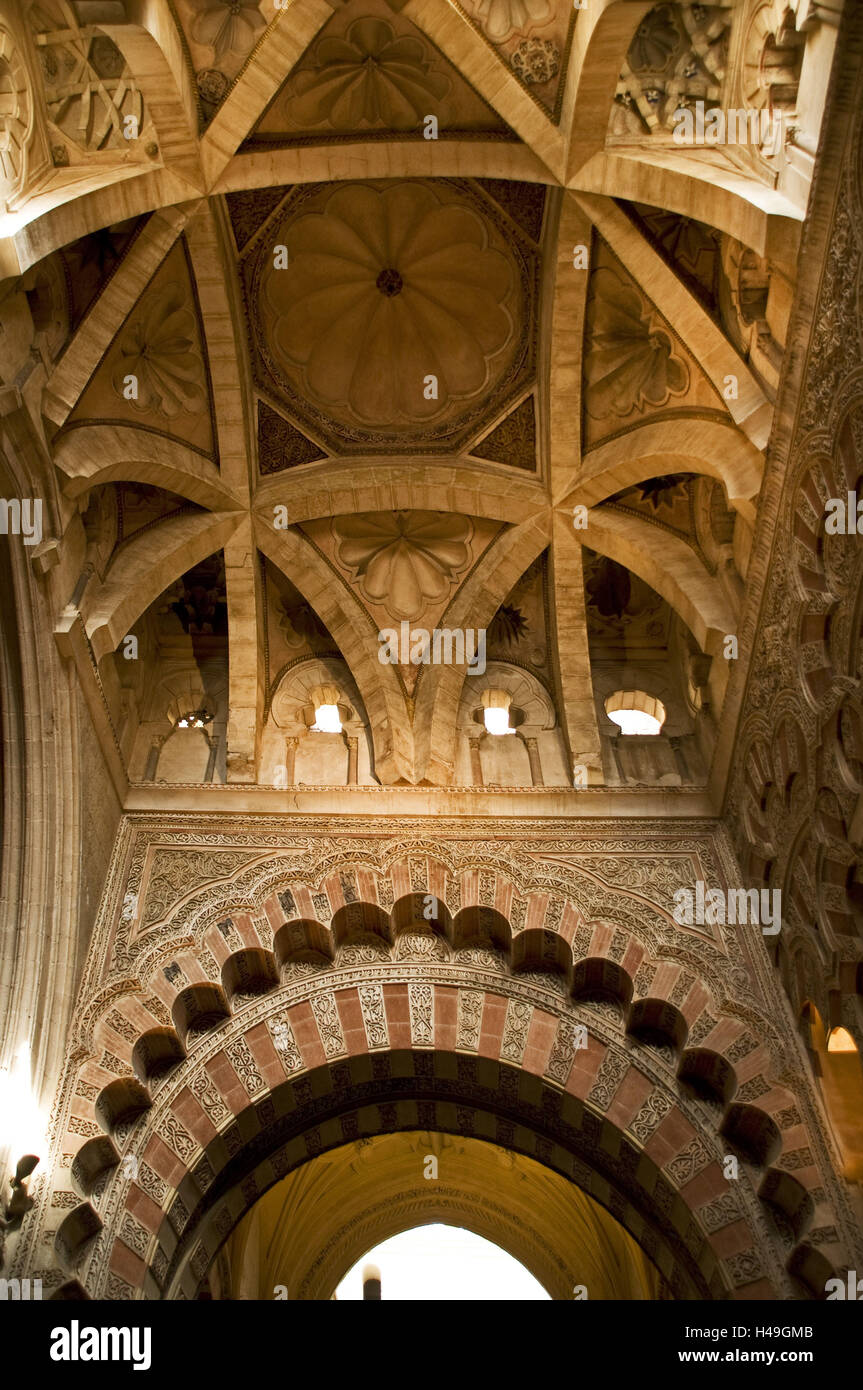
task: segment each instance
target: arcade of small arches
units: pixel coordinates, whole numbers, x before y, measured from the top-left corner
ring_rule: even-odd
[[[344,860],[312,880],[287,879],[278,864],[258,864],[245,909],[231,888],[190,895],[176,920],[131,936],[123,976],[97,990],[79,1024],[80,1045],[66,1080],[67,1212],[55,1237],[69,1279],[57,1293],[130,1298],[218,1296],[254,1277],[238,1258],[259,1200],[270,1214],[320,1183],[304,1170],[333,1152],[329,1192],[338,1191],[338,1175],[360,1172],[370,1142],[391,1155],[392,1201],[381,1192],[376,1226],[360,1186],[354,1223],[324,1216],[325,1200],[314,1218],[328,1240],[314,1250],[295,1219],[279,1265],[254,1276],[288,1284],[298,1297],[327,1297],[370,1235],[476,1207],[472,1173],[494,1163],[485,1202],[465,1224],[517,1254],[559,1298],[592,1259],[572,1236],[587,1223],[616,1249],[628,1292],[593,1269],[593,1296],[766,1297],[814,1294],[831,1269],[829,1241],[839,1236],[824,1185],[824,1148],[795,1095],[788,1057],[765,1014],[729,1002],[733,964],[692,932],[691,955],[670,949],[662,911],[624,891],[591,897],[592,916],[553,892],[548,874],[513,881],[481,860],[469,868],[394,852],[382,873]],[[423,1182],[417,1132],[449,1136],[437,1185]],[[531,1249],[514,1216],[541,1191],[549,1196]],[[561,1177],[579,1213],[560,1226]],[[729,1154],[740,1169],[732,1199],[722,1165]],[[506,1199],[510,1177],[521,1193],[515,1206]],[[539,1163],[549,1175],[520,1185]],[[125,1156],[138,1155],[131,1181]]]

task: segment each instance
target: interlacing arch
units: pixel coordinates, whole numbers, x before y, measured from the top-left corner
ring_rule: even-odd
[[[550,560],[549,632],[559,648],[557,710],[567,754],[597,775],[605,757],[591,676],[582,551],[585,546],[652,588],[687,628],[702,654],[710,706],[720,711],[729,672],[717,658],[740,613],[730,589],[746,576],[704,558],[696,537],[666,530],[662,547],[645,514],[613,507],[617,493],[660,476],[703,475],[721,480],[731,510],[735,558],[750,550],[788,306],[739,335],[727,305],[706,308],[684,262],[666,257],[638,207],[687,219],[717,248],[732,248],[792,281],[804,187],[748,152],[731,169],[696,147],[675,153],[652,125],[623,146],[612,131],[627,80],[642,70],[631,46],[665,52],[670,22],[680,49],[668,96],[697,69],[719,83],[718,30],[745,56],[753,91],[721,93],[763,105],[758,54],[781,31],[799,57],[809,41],[771,7],[753,28],[749,4],[728,5],[717,18],[685,0],[663,8],[638,0],[594,0],[582,11],[564,5],[556,59],[557,96],[546,105],[489,18],[443,0],[394,2],[379,26],[408,25],[420,52],[433,50],[492,124],[425,140],[417,127],[378,128],[361,146],[316,116],[302,140],[261,139],[262,122],[337,23],[342,9],[326,0],[243,6],[225,52],[221,30],[155,0],[88,28],[65,3],[69,34],[43,33],[37,7],[26,5],[36,47],[68,42],[86,55],[92,27],[135,77],[146,117],[147,153],[115,141],[109,174],[72,151],[72,183],[57,169],[48,181],[62,208],[22,205],[24,222],[1,246],[10,269],[31,270],[73,239],[138,220],[112,272],[46,365],[41,409],[55,427],[49,446],[71,515],[57,543],[67,551],[80,541],[76,515],[97,488],[130,483],[173,493],[204,511],[172,519],[128,540],[96,583],[72,574],[58,607],[74,592],[90,651],[58,621],[62,654],[74,653],[82,680],[105,660],[169,587],[213,555],[224,561],[230,659],[229,715],[222,754],[228,782],[259,780],[267,700],[264,657],[245,649],[244,622],[266,635],[261,556],[295,586],[340,649],[368,712],[374,778],[385,785],[453,785],[462,666],[422,669],[413,688],[378,660],[381,613],[366,608],[357,583],[301,529],[344,515],[413,510],[502,523],[452,586],[440,625],[485,630],[539,552]],[[259,364],[260,279],[243,279],[271,232],[294,225],[287,202],[317,186],[371,192],[377,181],[468,193],[485,220],[484,243],[497,225],[519,252],[523,365],[451,439],[453,451],[425,458],[419,448],[378,453],[375,434],[362,435],[353,458],[331,457],[350,445],[337,423],[292,424],[293,398]],[[185,308],[165,342],[187,344],[178,380],[197,362],[200,413],[185,432],[165,403],[134,411],[118,394],[117,344],[159,308],[168,264],[170,287]],[[587,353],[595,270],[617,265],[633,399],[587,426]],[[642,330],[667,346],[688,386],[640,397]],[[510,467],[510,443],[482,455],[486,441],[514,421],[516,402],[531,411],[537,434],[532,461]],[[270,437],[257,424],[262,406],[273,430],[293,430],[306,445],[301,463],[269,473],[261,456]],[[536,224],[521,225],[509,194],[496,203],[495,185],[543,196]],[[548,326],[545,363],[527,348],[541,321]],[[109,709],[104,732],[119,745],[117,713]],[[286,509],[288,529],[274,530],[273,507]],[[586,535],[570,525],[579,508],[587,509]],[[809,622],[805,642],[824,642]],[[574,253],[590,251],[582,274]]]
[[[677,1297],[788,1297],[789,1275],[817,1295],[838,1256],[823,1234],[832,1228],[808,1124],[777,1072],[782,1053],[769,1025],[727,1001],[715,971],[697,976],[661,945],[662,912],[632,891],[597,895],[588,875],[567,898],[528,860],[510,876],[483,859],[460,871],[437,855],[394,849],[379,872],[345,854],[330,856],[311,877],[293,875],[284,863],[259,862],[252,892],[228,884],[193,895],[158,932],[158,944],[125,947],[132,972],[100,990],[79,1019],[81,1048],[66,1078],[60,1151],[70,1152],[69,1192],[78,1198],[57,1232],[60,1259],[92,1297],[194,1297],[218,1249],[243,1214],[270,1185],[310,1157],[353,1139],[402,1130],[442,1130],[500,1142],[566,1175],[608,1208],[647,1252]],[[778,1228],[788,1236],[784,1269],[767,1235]],[[729,1155],[739,1162],[740,1180],[730,1184],[722,1168]],[[586,1026],[586,1047],[577,1046],[579,1023]]]

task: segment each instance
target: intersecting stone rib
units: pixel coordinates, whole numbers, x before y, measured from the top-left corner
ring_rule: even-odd
[[[550,542],[550,514],[546,510],[505,531],[489,548],[456,595],[439,624],[451,628],[487,629],[497,610],[517,581]],[[418,771],[425,779],[439,785],[449,785],[453,774],[457,713],[467,667],[452,665],[429,665],[423,669],[418,683],[414,721]]]
[[[778,251],[783,241],[795,251],[801,224],[787,208],[775,206],[761,195],[756,199],[752,181],[740,177],[732,188],[711,183],[708,194],[694,159],[683,169],[656,166],[634,156],[604,151],[593,156],[569,182],[569,187],[582,193],[644,203],[663,208],[680,216],[702,220],[736,238],[760,255],[768,255],[768,247],[775,245]],[[756,186],[763,193],[763,185]]]
[[[765,457],[737,428],[729,418],[715,420],[686,417],[668,420],[660,418],[649,419],[627,433],[599,443],[584,455],[577,485],[566,501],[568,505],[581,504],[593,506],[647,478],[679,472],[698,472],[714,477],[724,485],[730,503],[751,525],[755,518],[755,500],[761,485]]]
[[[606,242],[692,354],[721,397],[726,378],[733,375],[737,382],[737,399],[724,401],[730,416],[759,449],[766,446],[773,412],[753,374],[711,317],[638,229],[613,201],[578,193],[578,201]]]
[[[135,427],[94,423],[80,426],[59,436],[54,445],[55,462],[66,479],[62,491],[67,497],[77,497],[100,484],[115,481],[133,481],[167,489],[202,506],[214,509],[230,509],[237,501],[225,486],[214,463],[180,441],[161,437]]]
[[[605,507],[591,509],[588,514],[588,524],[584,535],[591,548],[631,570],[665,599],[687,625],[703,651],[714,656],[720,649],[722,636],[735,631],[735,620],[718,580],[710,575],[692,548],[681,539],[663,530],[661,545],[657,545],[657,531],[648,521]]]
[[[185,226],[190,211],[189,207],[164,209],[154,214],[132,244],[117,270],[84,318],[46,383],[42,405],[44,413],[57,425],[63,424],[77,402],[110,343]]]
[[[588,784],[602,781],[601,743],[597,722],[590,661],[583,568],[583,550],[575,533],[570,516],[556,513],[553,522],[550,575],[552,608],[556,633],[552,649],[556,651],[561,702],[560,718],[572,765],[581,764],[586,767]]]
[[[294,584],[326,626],[349,668],[364,703],[374,754],[374,772],[380,783],[415,782],[413,734],[403,693],[393,666],[379,662],[377,632],[368,614],[344,581],[339,578],[297,529],[276,530],[256,516],[254,530],[258,547]]]
[[[412,509],[444,511],[514,523],[545,502],[545,489],[538,479],[526,473],[513,475],[514,469],[498,470],[463,456],[429,461],[412,458],[407,462],[380,457],[341,459],[334,458],[262,479],[256,491],[256,506],[262,517],[272,518],[274,504],[287,504],[292,522],[353,513]]]
[[[167,519],[157,528],[144,530],[120,551],[100,588],[87,593],[83,617],[96,660],[115,649],[137,620],[160,595],[185,572],[223,547],[239,523],[236,513],[193,513]]]
[[[329,144],[248,151],[236,154],[225,167],[211,190],[215,193],[325,181],[388,178],[440,178],[451,177],[498,178],[531,183],[548,183],[549,171],[545,163],[527,146],[498,140],[448,140],[443,133],[438,141],[396,141],[384,140],[366,144]]]
[[[572,194],[564,193],[560,201],[549,345],[546,362],[549,475],[549,489],[552,500],[557,501],[573,484],[579,472],[581,446],[582,370],[585,311],[590,273],[589,258],[592,230],[590,221]],[[588,254],[587,265],[581,269],[575,266],[574,248],[584,245]]]
[[[653,0],[591,0],[586,8],[577,13],[563,105],[561,126],[567,133],[567,181],[571,182],[588,159],[603,148],[617,82],[634,33],[643,16],[652,8]]]
[[[212,188],[241,143],[247,137],[286,78],[317,33],[332,16],[333,7],[324,0],[288,0],[285,8],[278,11],[201,140],[200,151],[208,187]]]
[[[257,553],[253,539],[251,518],[245,517],[224,547],[229,643],[229,713],[226,742],[228,782],[255,782],[265,694],[263,664],[265,615],[263,609]]]
[[[158,37],[149,31],[162,7],[148,6],[147,28],[142,23],[102,24],[97,28],[110,39],[122,53],[144,97],[146,114],[152,121],[157,134],[159,158],[204,193],[198,150],[197,114],[187,69],[182,65],[172,66],[165,48],[170,44],[175,50],[179,47],[173,27],[162,26]]]
[[[209,366],[213,410],[216,426],[220,475],[224,483],[239,498],[248,499],[250,495],[249,439],[247,421],[253,413],[246,405],[240,364],[245,361],[247,346],[233,315],[227,287],[230,282],[219,228],[210,202],[203,204],[190,219],[186,233],[195,279]]]
[[[549,117],[525,91],[494,50],[455,7],[437,0],[408,0],[402,11],[421,28],[445,54],[453,64],[547,167],[554,179],[562,182],[565,175],[565,140]]]

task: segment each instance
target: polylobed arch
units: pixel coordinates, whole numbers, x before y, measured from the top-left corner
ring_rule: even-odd
[[[336,911],[331,920],[330,929],[335,946],[343,945],[366,935],[377,936],[388,943],[392,941],[393,929],[389,916],[377,904],[361,901],[347,903]]]
[[[560,976],[570,987],[573,974],[573,961],[571,948],[559,933],[545,928],[527,928],[516,936],[513,942],[511,956],[513,972],[526,971],[538,971]]]
[[[323,925],[315,920],[301,919],[294,919],[285,923],[275,933],[273,945],[276,962],[281,970],[293,961],[307,961],[318,960],[325,963],[334,959],[334,943],[331,935]]]
[[[390,916],[392,931],[395,935],[405,932],[431,932],[452,939],[452,919],[446,904],[432,894],[424,894],[417,891],[402,896],[394,903]]]
[[[208,1029],[229,1016],[228,1004],[221,986],[208,983],[190,985],[179,992],[173,1002],[171,1013],[176,1030],[184,1045],[195,1031]]]
[[[223,965],[221,973],[223,990],[233,1008],[235,995],[244,1001],[249,996],[267,993],[278,985],[279,979],[272,952],[253,947],[240,950],[230,955]]]
[[[614,1001],[624,1010],[628,1009],[633,993],[634,985],[632,979],[624,968],[614,960],[600,957],[587,957],[576,964],[573,974],[573,994],[576,999],[591,999],[603,1001]]]
[[[747,1159],[765,1168],[777,1158],[782,1146],[782,1138],[778,1127],[769,1115],[762,1108],[746,1104],[735,1102],[728,1108],[720,1132],[731,1141]]]
[[[728,1059],[710,1049],[696,1048],[684,1052],[678,1072],[680,1079],[692,1087],[694,1093],[714,1102],[725,1105],[731,1100],[737,1085],[734,1069]]]
[[[689,1027],[682,1011],[666,999],[655,997],[645,997],[634,1001],[628,1016],[627,1029],[634,1036],[659,1047],[669,1047],[677,1051],[681,1050],[685,1042]]]
[[[162,1025],[141,1035],[133,1048],[132,1059],[132,1067],[137,1080],[144,1085],[158,1080],[182,1061],[185,1054],[176,1032],[173,1028]]]
[[[65,1228],[62,1244],[68,1268],[76,1270],[92,1297],[125,1282],[125,1297],[194,1297],[222,1242],[254,1202],[277,1181],[312,1157],[338,1148],[347,1140],[422,1128],[488,1140],[535,1159],[578,1185],[608,1207],[654,1262],[677,1296],[720,1298],[733,1297],[734,1279],[696,1219],[686,1222],[687,1196],[662,1169],[667,1141],[660,1135],[641,1144],[596,1104],[580,1099],[577,1078],[562,1091],[526,1055],[520,1064],[445,1049],[394,1048],[373,1053],[357,1050],[290,1080],[269,1031],[271,1058],[264,1062],[264,1029],[245,1033],[246,1046],[264,1081],[251,1097],[229,1071],[207,1069],[225,1108],[231,1107],[229,1124],[216,1132],[189,1087],[154,1110],[146,1130],[136,1135],[136,1149],[141,1155],[138,1178],[129,1183],[119,1205],[105,1204],[114,1213],[104,1245],[108,1268],[84,1249],[95,1231],[94,1220],[81,1214]],[[696,1188],[701,1199],[708,1184],[718,1192],[725,1184],[716,1160]],[[748,1296],[772,1296],[772,1289],[748,1285]],[[682,1116],[655,1127],[670,1136]],[[541,1020],[548,1044],[555,1038],[550,1018]],[[395,1033],[395,1012],[386,989],[387,1016]],[[642,1110],[641,1097],[632,1097],[628,1109]],[[504,1040],[504,1017],[497,1020],[498,1040]],[[302,1036],[297,1018],[293,1038]],[[163,1192],[160,1204],[150,1193]]]
[[[508,953],[512,945],[512,930],[509,922],[504,914],[492,907],[484,905],[464,906],[455,916],[452,929],[452,944],[457,949],[478,943],[491,945],[495,949]]]

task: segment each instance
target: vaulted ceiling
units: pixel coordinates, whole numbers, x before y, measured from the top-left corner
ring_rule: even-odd
[[[400,625],[488,630],[488,660],[519,700],[543,706],[536,728],[557,727],[564,766],[583,765],[589,782],[670,780],[657,764],[628,773],[610,759],[604,699],[620,685],[664,693],[671,735],[691,746],[671,781],[704,782],[723,727],[734,729],[730,649],[747,595],[748,560],[794,294],[795,265],[834,34],[800,3],[672,4],[604,0],[401,0],[175,0],[28,0],[1,10],[0,272],[9,332],[38,335],[23,393],[46,479],[46,534],[36,556],[51,586],[61,647],[74,657],[126,775],[146,781],[182,707],[206,700],[225,738],[201,778],[270,783],[311,690],[329,679],[369,741],[368,782],[451,785],[458,776],[466,666],[381,662],[380,632]],[[680,146],[672,136],[673,111],[697,103],[784,116],[779,142]]]

